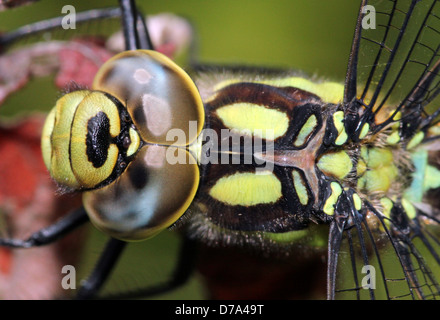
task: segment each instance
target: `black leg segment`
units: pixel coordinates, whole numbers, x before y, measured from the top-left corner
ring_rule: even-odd
[[[76,210],[72,212],[68,215],[62,218],[53,224],[32,234],[29,238],[25,240],[17,239],[0,239],[0,246],[8,247],[13,248],[28,248],[45,245],[53,242],[57,240],[63,236],[67,234],[76,228],[82,225],[89,220],[88,216],[86,212],[82,206],[81,208]]]

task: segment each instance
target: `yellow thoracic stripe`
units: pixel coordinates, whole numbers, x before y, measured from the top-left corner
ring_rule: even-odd
[[[259,83],[279,87],[293,87],[304,90],[319,96],[322,101],[328,103],[332,103],[337,104],[342,102],[344,86],[342,84],[335,82],[325,82],[317,83],[307,79],[300,77],[291,76],[283,78],[273,79],[255,80],[251,82],[255,83]],[[216,91],[229,85],[244,81],[241,79],[231,79],[229,80],[223,81],[217,84],[214,88],[215,92]]]
[[[275,203],[278,199],[282,197],[282,192],[281,183],[275,175],[269,171],[265,171],[264,174],[259,174],[248,172],[238,173],[218,179],[213,187],[209,191],[210,196],[219,201],[229,205],[236,205],[249,206],[261,204]]]
[[[334,214],[335,206],[342,192],[342,189],[339,183],[333,181],[330,185],[332,191],[330,196],[329,197],[326,201],[323,208],[324,213],[328,215],[332,215]]]
[[[306,187],[304,182],[301,176],[298,171],[294,170],[293,169],[292,174],[295,191],[298,197],[301,204],[303,205],[307,205],[309,199]]]
[[[275,139],[285,134],[287,131],[289,123],[289,119],[286,113],[273,109],[250,103],[235,103],[221,107],[216,110],[218,116],[226,127],[241,134],[250,134],[267,140]]]
[[[294,140],[294,145],[297,147],[301,147],[306,141],[306,140],[316,127],[317,125],[317,120],[315,115],[311,115],[303,126],[299,132],[295,141]]]

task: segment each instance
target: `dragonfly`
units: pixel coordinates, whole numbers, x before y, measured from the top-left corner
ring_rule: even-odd
[[[189,75],[168,59],[156,52],[150,41],[143,41],[148,33],[132,2],[121,1],[126,51],[113,57],[99,69],[92,84],[93,93],[87,89],[73,90],[62,97],[48,117],[42,135],[43,158],[52,176],[64,192],[75,190],[83,192],[83,206],[27,239],[2,238],[0,245],[17,249],[50,243],[88,220],[112,237],[92,273],[79,290],[78,298],[91,298],[97,294],[126,245],[125,240],[138,240],[155,236],[160,230],[172,227],[181,230],[184,239],[177,267],[171,281],[159,288],[146,288],[145,295],[173,289],[187,279],[194,241],[211,245],[235,245],[268,251],[291,253],[297,248],[326,251],[326,295],[328,299],[343,298],[436,299],[440,291],[438,281],[439,267],[438,206],[435,201],[440,179],[436,159],[438,132],[438,59],[440,22],[438,16],[440,5],[437,1],[360,1],[357,17],[353,14],[354,36],[348,57],[344,83],[303,76],[297,71],[258,68],[214,66],[195,66]],[[159,77],[167,85],[155,84],[147,90],[150,80]],[[171,142],[165,136],[174,129]],[[169,80],[175,87],[169,91]]]

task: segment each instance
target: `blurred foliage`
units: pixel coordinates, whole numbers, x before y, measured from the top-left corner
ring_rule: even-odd
[[[323,0],[300,1],[284,0],[269,1],[265,0],[231,0],[213,1],[191,0],[182,1],[176,0],[164,0],[162,1],[138,1],[138,5],[144,13],[149,14],[164,12],[172,12],[187,18],[195,28],[196,52],[199,61],[203,63],[228,64],[243,64],[257,66],[287,67],[300,70],[311,76],[317,76],[343,82],[358,4],[356,1],[338,0],[327,1]],[[61,15],[61,9],[64,5],[73,3],[77,12],[90,9],[91,4],[87,1],[57,0],[43,0],[32,5],[26,6],[0,13],[0,31],[12,30],[25,24]],[[38,84],[30,83],[21,93],[10,98],[0,110],[0,115],[8,115],[27,112],[31,110],[49,110],[59,95],[59,90],[51,90],[52,83],[51,79],[39,79]],[[117,1],[106,0],[92,3],[97,7],[105,7],[117,5]]]

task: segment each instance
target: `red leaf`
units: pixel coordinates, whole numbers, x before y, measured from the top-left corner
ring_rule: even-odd
[[[55,183],[51,179],[43,162],[40,147],[40,135],[44,119],[40,117],[33,117],[16,123],[12,125],[0,125],[0,153],[2,157],[0,164],[0,214],[4,215],[11,238],[26,239],[32,233],[52,223],[67,212],[81,205],[81,199],[79,195],[71,195],[57,196]],[[76,264],[84,237],[84,231],[75,233],[51,245],[42,247],[22,250],[15,250],[1,249],[0,254],[0,297],[8,299],[44,299],[61,297],[67,293],[61,286],[61,269],[65,264]]]

